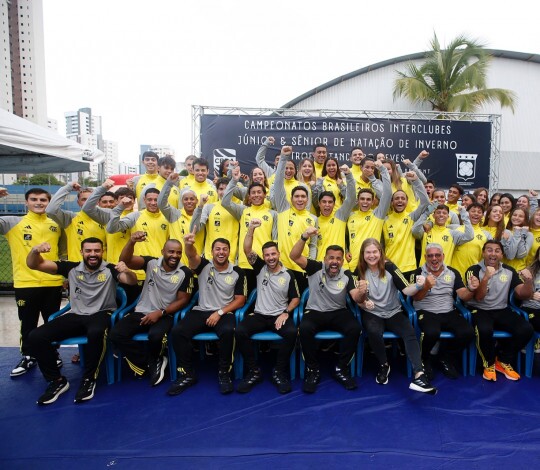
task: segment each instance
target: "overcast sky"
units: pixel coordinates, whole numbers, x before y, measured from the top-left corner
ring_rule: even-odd
[[[426,50],[435,30],[442,44],[461,34],[480,39],[488,48],[539,54],[540,34],[537,16],[531,9],[535,3],[520,0],[484,2],[457,0],[451,2],[419,1],[276,0],[269,2],[250,0],[200,0],[196,1],[156,0],[43,0],[48,116],[58,120],[59,132],[65,134],[64,112],[90,106],[94,114],[103,116],[103,138],[119,142],[120,161],[137,162],[140,144],[172,145],[180,162],[191,152],[191,105],[277,108],[296,97],[336,77],[384,60]]]

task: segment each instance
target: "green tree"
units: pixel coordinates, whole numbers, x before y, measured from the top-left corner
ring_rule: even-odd
[[[58,185],[63,186],[64,184],[63,182],[57,179],[54,175],[50,174],[35,174],[29,177],[27,175],[19,177],[15,184],[26,185],[40,186],[47,185]]]
[[[87,178],[83,178],[82,181],[82,186],[85,187],[97,187],[99,182],[89,177]]]
[[[517,97],[513,91],[499,88],[486,88],[486,78],[491,56],[485,49],[483,44],[462,35],[454,39],[444,50],[441,46],[435,33],[431,43],[431,50],[426,53],[425,62],[419,67],[412,63],[408,63],[406,72],[397,71],[398,75],[395,81],[393,95],[394,99],[404,97],[417,104],[429,102],[433,110],[449,112],[475,112],[485,104],[498,102],[501,107],[508,107],[514,112]]]

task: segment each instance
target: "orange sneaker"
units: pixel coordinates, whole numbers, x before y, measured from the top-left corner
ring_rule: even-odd
[[[514,370],[510,364],[505,363],[501,362],[497,359],[496,358],[495,365],[495,370],[505,375],[507,379],[511,380],[516,381],[520,379],[520,375],[516,372]]]
[[[492,381],[496,381],[496,378],[495,365],[492,365],[485,368],[484,367],[483,377],[485,380]]]

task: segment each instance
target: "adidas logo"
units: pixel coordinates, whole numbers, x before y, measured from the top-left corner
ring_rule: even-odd
[[[23,228],[27,229],[31,229],[33,228],[29,225],[28,225]]]

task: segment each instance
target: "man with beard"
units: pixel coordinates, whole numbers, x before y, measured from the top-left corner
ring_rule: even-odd
[[[50,243],[45,242],[33,247],[27,257],[28,268],[54,275],[59,274],[69,279],[71,311],[33,330],[28,337],[28,346],[48,384],[46,391],[36,402],[41,405],[53,403],[63,393],[69,389],[69,383],[65,377],[61,375],[56,363],[57,355],[53,342],[80,335],[87,335],[85,368],[82,381],[75,397],[76,404],[93,398],[100,364],[105,354],[107,332],[110,325],[111,313],[117,308],[116,299],[116,287],[118,282],[133,285],[137,282],[136,276],[122,261],[116,265],[103,262],[103,242],[97,238],[87,238],[81,242],[82,262],[60,261],[52,261],[45,259],[42,255],[51,251]]]
[[[167,393],[172,396],[179,394],[197,382],[192,363],[192,338],[199,333],[207,331],[215,331],[218,337],[219,363],[218,377],[220,392],[224,394],[231,393],[234,389],[230,375],[234,349],[235,310],[242,307],[245,303],[247,292],[244,273],[241,269],[229,262],[230,244],[228,240],[218,237],[212,244],[212,259],[208,260],[200,256],[195,248],[195,233],[191,232],[184,236],[184,245],[190,268],[198,276],[199,292],[198,304],[172,329],[171,337],[178,364],[178,378],[169,389]]]
[[[421,340],[422,361],[424,365],[424,370],[430,381],[433,377],[431,360],[432,356],[430,353],[439,339],[441,330],[446,330],[454,333],[454,338],[448,340],[441,344],[439,351],[439,365],[444,375],[449,378],[456,379],[458,374],[455,368],[453,359],[455,355],[463,350],[472,340],[475,332],[467,321],[454,307],[454,299],[456,295],[463,301],[469,301],[473,296],[472,291],[465,287],[458,271],[444,263],[445,257],[442,246],[436,243],[429,243],[425,249],[425,264],[417,269],[416,275],[425,277],[424,283],[414,296],[414,306],[417,311],[419,325],[422,331]],[[470,280],[470,289],[478,287],[474,281]]]
[[[343,269],[344,257],[344,251],[342,247],[335,245],[327,247],[324,262],[310,260],[302,254],[306,242],[309,238],[318,235],[318,230],[314,227],[308,227],[293,247],[289,257],[308,274],[309,296],[300,325],[300,339],[306,367],[303,389],[304,393],[314,393],[320,380],[319,363],[317,357],[317,343],[315,336],[317,332],[327,329],[336,330],[345,336],[341,341],[341,349],[336,367],[333,374],[334,379],[347,390],[353,390],[357,388],[357,384],[350,374],[350,363],[356,351],[358,341],[361,331],[360,325],[351,312],[347,308],[346,299],[349,292],[355,301],[359,301],[361,292],[356,287],[351,272]]]
[[[174,313],[187,305],[193,291],[193,277],[191,272],[180,260],[182,256],[182,245],[178,240],[170,239],[165,243],[159,258],[133,255],[135,244],[145,240],[145,232],[134,232],[119,257],[130,269],[141,269],[147,272],[141,295],[134,312],[127,313],[111,330],[110,339],[121,351],[131,369],[138,376],[142,376],[148,370],[150,374],[150,385],[155,386],[163,381],[168,360],[164,353],[167,335],[173,324]],[[146,344],[133,340],[133,336],[140,333],[148,333],[148,340]]]
[[[191,233],[190,229],[196,207],[199,199],[197,193],[189,187],[183,188],[180,193],[181,210],[173,207],[168,203],[168,199],[169,191],[178,183],[179,175],[173,172],[167,179],[165,183],[158,199],[158,207],[169,223],[170,238],[178,239],[182,244],[183,253],[181,262],[187,265],[188,260],[185,248],[183,245],[185,235]],[[195,246],[197,252],[202,254],[204,252],[205,230],[196,231]],[[206,197],[205,193],[200,197]],[[208,201],[207,197],[204,201]]]
[[[524,300],[530,298],[533,292],[533,280],[529,269],[522,270],[519,275],[514,269],[502,263],[503,253],[503,247],[501,242],[496,240],[489,240],[484,245],[482,252],[483,259],[468,269],[465,277],[470,286],[469,289],[474,291],[474,296],[467,304],[470,308],[477,338],[476,342],[478,350],[483,361],[484,370],[483,379],[490,381],[496,381],[496,372],[502,373],[510,380],[519,380],[519,374],[513,370],[511,363],[518,353],[529,341],[533,334],[533,329],[527,320],[512,311],[509,307],[509,295],[514,290],[516,299]],[[512,336],[499,342],[496,350],[493,339],[493,332],[495,328],[509,332]]]
[[[253,311],[246,315],[235,331],[239,349],[244,359],[247,372],[237,388],[239,393],[247,393],[258,383],[263,382],[261,369],[257,365],[251,335],[269,330],[280,335],[283,339],[279,346],[275,367],[272,374],[272,380],[280,393],[285,394],[291,391],[288,367],[289,359],[294,350],[298,333],[293,316],[293,311],[299,303],[300,296],[293,272],[285,268],[280,261],[280,253],[276,242],[268,241],[262,245],[262,259],[253,249],[254,232],[257,227],[261,227],[262,223],[260,219],[251,219],[248,231],[244,240],[243,249],[247,258],[253,267],[257,282],[257,300]]]
[[[404,175],[412,184],[413,189],[418,198],[419,204],[417,208],[411,212],[406,211],[409,200],[406,192],[402,190],[398,190],[393,193],[391,203],[392,211],[390,212],[383,225],[383,232],[386,257],[394,263],[408,280],[417,267],[415,252],[415,240],[412,234],[412,229],[413,225],[423,213],[429,202],[428,197],[423,185],[415,172],[408,172]]]

